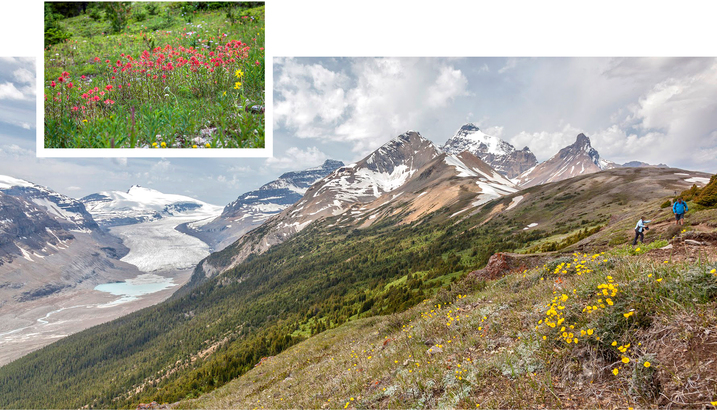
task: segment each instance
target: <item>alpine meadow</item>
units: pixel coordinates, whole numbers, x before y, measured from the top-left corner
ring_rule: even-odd
[[[46,2],[45,7],[45,71],[44,88],[45,110],[45,148],[264,148],[264,99],[265,92],[264,3],[200,2],[97,2],[63,3]]]

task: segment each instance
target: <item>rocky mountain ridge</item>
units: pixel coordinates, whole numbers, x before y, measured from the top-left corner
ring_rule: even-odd
[[[341,161],[327,160],[321,165],[301,171],[293,171],[284,173],[278,178],[256,189],[240,195],[236,200],[225,206],[221,214],[207,224],[184,224],[177,228],[183,232],[198,237],[208,244],[216,251],[222,250],[247,232],[263,223],[272,216],[277,214],[301,199],[308,189],[316,182],[345,164]]]
[[[379,221],[399,215],[402,223],[408,223],[443,208],[456,205],[455,214],[474,208],[500,196],[515,192],[514,184],[471,153],[466,152],[456,155],[442,152],[431,142],[414,131],[409,131],[394,138],[356,163],[341,167],[311,186],[301,200],[265,222],[260,228],[245,235],[222,252],[203,261],[195,272],[195,278],[198,282],[234,266],[253,254],[259,254],[288,239],[315,221],[326,218],[337,218],[336,224],[343,226],[367,227]]]
[[[524,188],[547,183],[568,179],[577,176],[596,172],[613,167],[610,162],[605,161],[601,159],[596,149],[591,146],[590,139],[582,133],[577,136],[575,143],[563,148],[559,152],[549,159],[537,165],[518,176],[517,180],[517,184]]]
[[[470,152],[502,174],[510,178],[515,178],[538,163],[537,159],[527,146],[520,150],[515,149],[513,145],[497,137],[485,134],[474,123],[466,123],[440,148],[445,152],[453,154],[459,154],[465,151]]]

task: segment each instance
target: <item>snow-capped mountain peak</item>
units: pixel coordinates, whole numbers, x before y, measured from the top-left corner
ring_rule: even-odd
[[[63,228],[69,231],[84,232],[88,232],[98,227],[96,223],[80,201],[51,190],[46,187],[24,180],[8,176],[0,175],[0,191],[11,196],[18,197],[46,209],[48,213],[54,217],[59,221]]]
[[[15,186],[24,187],[33,187],[34,184],[24,180],[8,176],[0,175],[0,189],[8,189]]]
[[[518,184],[523,187],[528,187],[546,183],[558,181],[577,176],[597,172],[603,170],[603,166],[608,166],[608,162],[601,160],[598,151],[592,147],[590,140],[585,134],[579,133],[574,143],[562,149],[556,154],[548,160],[525,172],[518,177]]]
[[[522,150],[517,150],[510,144],[497,137],[486,134],[479,129],[474,123],[466,123],[441,147],[443,151],[453,154],[458,154],[462,152],[467,151],[476,156],[502,174],[510,178],[514,178],[537,164],[537,159],[527,146]]]
[[[120,191],[102,192],[84,197],[81,200],[98,223],[105,227],[137,223],[159,219],[163,217],[180,215],[190,217],[216,216],[220,213],[222,208],[187,196],[174,194],[166,194],[154,189],[134,185],[125,192]]]

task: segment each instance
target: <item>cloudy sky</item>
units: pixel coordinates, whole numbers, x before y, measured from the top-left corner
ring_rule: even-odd
[[[488,134],[500,137],[520,149],[528,145],[540,161],[546,160],[561,148],[574,142],[578,133],[586,133],[602,157],[620,163],[637,160],[717,173],[717,58],[506,58],[310,58],[276,59],[274,63],[274,127],[277,140],[292,136],[306,147],[329,141],[340,144],[352,154],[342,159],[357,160],[394,136],[410,129],[416,130],[435,143],[442,144],[465,122],[474,122]]]
[[[626,2],[605,0],[599,8],[568,0],[554,0],[549,7],[535,1],[471,2],[449,0],[441,4],[399,0],[389,1],[337,2],[333,0],[267,0],[267,56],[276,56],[266,84],[273,82],[273,112],[266,113],[274,128],[274,158],[128,158],[35,158],[35,70],[41,67],[42,19],[15,19],[0,26],[0,36],[14,39],[0,44],[0,56],[31,56],[27,58],[0,57],[0,174],[27,179],[76,198],[104,190],[125,190],[137,184],[222,205],[286,172],[319,165],[328,158],[352,163],[405,130],[413,129],[440,145],[464,123],[470,122],[520,148],[527,146],[543,161],[584,131],[602,157],[618,162],[637,160],[717,173],[717,61],[717,43],[711,41],[714,14],[704,2],[690,2],[684,7],[654,7],[653,1]],[[42,1],[9,3],[8,15],[42,16]],[[700,58],[525,58],[520,56],[709,56]],[[420,58],[368,58],[362,56],[457,56]],[[472,59],[464,56],[509,56]],[[284,56],[325,56],[312,58]]]

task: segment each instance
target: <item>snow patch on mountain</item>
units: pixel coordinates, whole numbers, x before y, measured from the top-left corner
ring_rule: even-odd
[[[691,183],[697,183],[704,184],[704,185],[708,184],[710,180],[709,178],[699,177],[693,177],[691,178],[685,179],[686,182]]]
[[[8,189],[15,186],[24,187],[32,187],[35,185],[25,180],[15,178],[10,176],[0,175],[0,189]]]
[[[506,211],[514,208],[522,201],[523,197],[524,196],[520,195],[515,197],[511,200],[511,202],[506,209]]]

